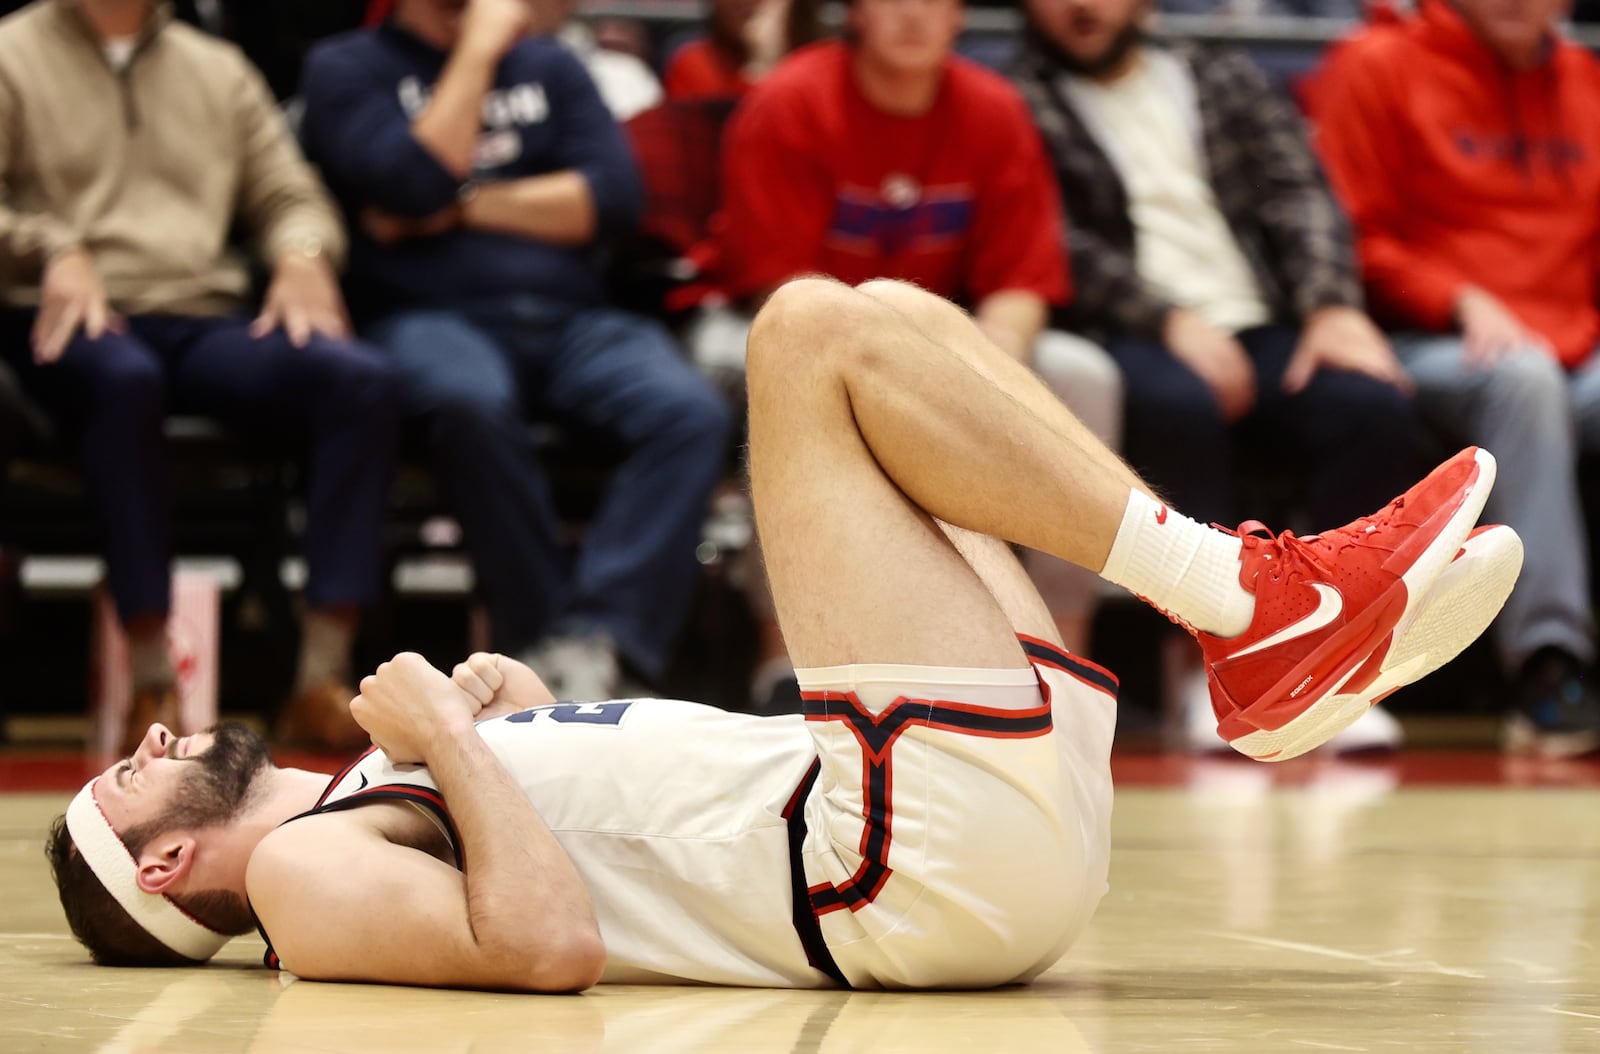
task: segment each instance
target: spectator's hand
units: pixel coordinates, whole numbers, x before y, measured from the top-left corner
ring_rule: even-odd
[[[1235,338],[1212,325],[1196,312],[1186,308],[1176,308],[1168,313],[1163,329],[1163,341],[1172,354],[1197,374],[1215,394],[1225,421],[1236,421],[1250,411],[1256,399],[1255,371],[1247,352]]]
[[[45,365],[57,361],[81,327],[85,336],[92,340],[100,338],[106,331],[123,332],[126,324],[110,307],[103,287],[90,255],[80,247],[59,253],[47,264],[42,277],[40,306],[31,334],[31,344],[35,363]]]
[[[535,4],[527,0],[469,0],[463,15],[457,49],[497,60],[535,29]],[[551,20],[549,11],[539,10],[541,24]]]
[[[1331,306],[1316,310],[1306,319],[1297,345],[1284,374],[1283,389],[1290,393],[1302,392],[1319,369],[1332,369],[1365,374],[1410,394],[1413,384],[1394,354],[1386,338],[1365,313],[1355,308]]]
[[[351,327],[339,285],[331,269],[322,257],[290,252],[279,259],[260,314],[251,326],[251,337],[260,338],[281,327],[295,347],[304,348],[315,333],[334,339],[347,339],[351,334]]]
[[[378,747],[397,763],[425,763],[430,748],[449,736],[470,729],[476,707],[467,695],[417,653],[400,653],[361,681],[359,694],[351,703],[351,714]]]
[[[454,668],[451,679],[473,702],[476,720],[484,720],[555,702],[555,698],[539,676],[527,665],[499,654],[476,652]]]
[[[1468,286],[1458,295],[1456,303],[1456,318],[1463,337],[1465,360],[1469,366],[1487,368],[1519,347],[1532,347],[1551,352],[1548,340],[1527,328],[1507,306],[1491,294],[1476,287]]]
[[[362,211],[360,218],[362,228],[375,242],[386,247],[414,238],[433,236],[448,232],[461,224],[461,209],[459,205],[453,205],[431,216],[419,219],[398,216],[380,209],[370,207]]]

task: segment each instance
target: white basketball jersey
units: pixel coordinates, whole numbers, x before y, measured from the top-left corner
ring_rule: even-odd
[[[791,868],[785,809],[816,758],[816,749],[799,716],[758,718],[682,701],[649,699],[592,703],[558,703],[483,722],[478,730],[523,789],[570,856],[590,892],[607,950],[606,982],[688,981],[718,984],[809,987],[829,982],[809,965],[790,916]],[[457,840],[427,769],[414,765],[394,766],[375,749],[334,778],[318,809],[344,808],[370,800],[403,797],[428,806]]]
[[[1114,718],[1115,680],[1099,668],[1025,637],[1031,671],[859,666],[800,672],[806,717],[751,717],[682,701],[652,700],[552,704],[481,723],[478,729],[563,846],[589,890],[607,952],[606,982],[677,982],[780,987],[981,987],[1029,979],[1055,961],[1086,922],[1105,889],[1111,792],[1108,761]],[[460,849],[445,803],[424,767],[393,764],[373,750],[334,777],[315,811],[338,810],[384,799],[408,799],[428,811]]]

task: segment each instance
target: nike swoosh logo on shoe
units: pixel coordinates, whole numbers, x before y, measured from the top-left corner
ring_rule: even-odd
[[[1335,621],[1341,614],[1344,606],[1342,596],[1335,586],[1324,583],[1310,583],[1311,587],[1317,591],[1319,599],[1318,606],[1304,617],[1253,643],[1228,655],[1227,659],[1235,659],[1273,647],[1320,630]]]

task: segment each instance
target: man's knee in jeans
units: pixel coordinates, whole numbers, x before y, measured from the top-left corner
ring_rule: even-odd
[[[647,381],[629,401],[631,405],[622,430],[636,440],[668,440],[714,448],[719,458],[731,432],[733,415],[727,399],[717,391],[708,377],[686,358],[674,337],[663,326],[642,320],[628,320],[631,324],[620,325],[616,335],[619,345],[624,341],[630,346],[625,350],[634,369]]]
[[[1567,415],[1570,395],[1567,374],[1549,352],[1532,346],[1515,348],[1486,367],[1469,362],[1462,339],[1454,336],[1399,336],[1393,342],[1400,360],[1417,385],[1418,402],[1432,412],[1460,419],[1471,413],[1492,413],[1532,419]]]
[[[421,311],[392,316],[372,326],[363,336],[380,350],[392,371],[406,412],[432,422],[448,422],[465,428],[479,422],[521,422],[517,388],[509,360],[509,353],[488,333],[453,311]]]
[[[1529,348],[1508,354],[1496,363],[1493,371],[1494,382],[1489,390],[1490,404],[1497,412],[1526,416],[1529,421],[1547,418],[1562,419],[1570,413],[1569,376],[1552,355],[1541,350]]]

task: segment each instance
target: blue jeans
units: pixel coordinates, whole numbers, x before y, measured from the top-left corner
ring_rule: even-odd
[[[1133,338],[1114,339],[1106,347],[1123,372],[1126,403],[1123,452],[1130,464],[1182,512],[1202,522],[1235,523],[1234,440],[1246,441],[1268,462],[1292,472],[1304,484],[1304,507],[1315,528],[1335,527],[1379,508],[1414,481],[1417,417],[1409,399],[1393,386],[1358,373],[1320,369],[1302,393],[1285,394],[1281,381],[1300,335],[1296,328],[1265,325],[1236,334],[1255,367],[1257,398],[1253,409],[1235,424],[1225,422],[1211,388],[1158,341]]]
[[[426,310],[389,316],[371,328],[370,337],[389,351],[402,379],[408,410],[421,421],[447,498],[463,529],[490,612],[495,648],[509,652],[524,650],[545,635],[603,630],[640,673],[660,676],[688,608],[697,569],[695,553],[711,493],[723,471],[732,418],[722,399],[704,382],[660,325],[613,308],[575,308],[529,296],[442,310]],[[617,443],[624,453],[570,568],[565,558],[550,489],[529,445],[529,417]]]
[[[1424,416],[1444,434],[1459,442],[1480,445],[1495,455],[1499,470],[1482,519],[1511,525],[1523,539],[1526,554],[1522,574],[1495,625],[1497,645],[1504,668],[1514,671],[1541,646],[1560,647],[1585,664],[1595,658],[1594,626],[1589,594],[1588,543],[1576,472],[1579,453],[1600,453],[1600,354],[1569,374],[1549,353],[1537,348],[1518,348],[1487,369],[1467,365],[1460,336],[1407,335],[1394,340],[1397,354],[1417,385],[1417,399]]]
[[[87,490],[99,524],[111,591],[123,621],[169,611],[172,544],[169,485],[161,424],[169,410],[206,415],[243,432],[294,436],[310,449],[306,529],[307,601],[312,607],[367,606],[377,599],[381,583],[381,543],[400,417],[399,392],[391,370],[379,352],[360,344],[317,337],[298,349],[279,331],[258,339],[248,335],[248,318],[133,317],[125,334],[107,333],[97,340],[76,336],[56,363],[40,367],[32,363],[27,338],[33,312],[12,312],[6,318],[2,354],[16,366],[23,386],[76,431]]]

